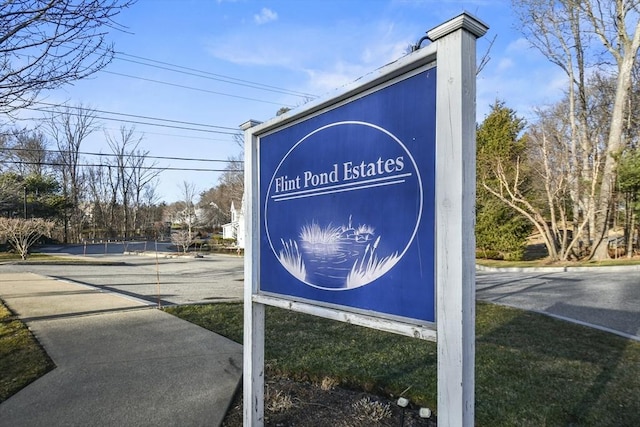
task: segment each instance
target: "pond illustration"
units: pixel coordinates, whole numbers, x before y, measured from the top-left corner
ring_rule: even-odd
[[[382,236],[377,234],[373,226],[366,224],[354,225],[352,216],[349,216],[348,221],[341,225],[326,224],[322,225],[313,220],[300,228],[297,238],[280,239],[281,247],[277,255],[280,262],[290,274],[304,282],[323,289],[350,289],[365,285],[382,276],[396,264],[400,257],[397,252],[386,254],[378,253]]]
[[[261,182],[263,227],[262,242],[275,257],[261,257],[262,290],[268,291],[302,283],[316,289],[338,291],[356,289],[372,283],[387,286],[398,283],[388,274],[394,266],[398,265],[411,246],[420,225],[424,202],[422,183],[415,159],[400,140],[388,131],[370,123],[349,121],[332,123],[317,128],[301,139],[286,152],[262,161],[273,165]],[[285,268],[273,268],[274,261]],[[287,273],[297,281],[281,275]],[[403,269],[396,277],[405,274]]]

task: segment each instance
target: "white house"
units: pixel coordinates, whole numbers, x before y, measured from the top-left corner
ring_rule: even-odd
[[[222,225],[223,237],[225,239],[236,239],[236,245],[240,248],[244,248],[245,244],[245,235],[244,231],[245,227],[245,220],[244,213],[245,209],[244,204],[244,196],[243,196],[240,209],[236,209],[233,201],[232,201],[230,210],[231,214],[231,222],[226,224]]]

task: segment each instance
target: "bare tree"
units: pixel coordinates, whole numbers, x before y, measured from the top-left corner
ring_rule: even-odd
[[[131,231],[138,229],[138,215],[142,200],[143,192],[154,183],[161,171],[156,168],[156,163],[148,161],[149,151],[143,150],[139,148],[144,136],[136,135],[134,126],[129,128],[122,126],[116,137],[106,133],[107,141],[114,156],[110,169],[115,171],[111,178],[116,180],[111,184],[115,195],[112,199],[114,205],[119,199],[122,209],[122,235],[125,239],[130,237]]]
[[[520,134],[524,127],[524,121],[515,115],[514,111],[497,102],[483,124],[478,127],[477,179],[481,188],[524,217],[534,226],[545,243],[550,259],[555,260],[566,260],[574,246],[576,234],[571,242],[567,231],[570,208],[567,204],[569,200],[568,172],[570,153],[563,141],[567,130],[556,122],[564,113],[559,108],[552,112],[539,111],[540,119],[537,125],[530,128],[529,132],[521,138]]]
[[[41,90],[53,89],[65,84],[88,76],[105,67],[112,59],[114,53],[113,46],[105,40],[109,30],[122,28],[113,20],[121,11],[132,4],[133,0],[4,0],[0,6],[0,111],[9,112],[31,105]]]
[[[233,200],[240,201],[244,193],[244,166],[243,155],[239,154],[228,158],[228,162],[224,172],[221,175],[219,179],[219,184],[224,185],[227,189],[230,199]]]
[[[120,200],[122,208],[122,216],[123,220],[121,232],[123,239],[129,238],[130,222],[130,206],[132,187],[131,183],[133,178],[131,171],[129,169],[129,164],[131,160],[130,153],[136,149],[142,140],[142,136],[135,137],[135,127],[128,128],[121,126],[117,137],[106,134],[107,141],[115,157],[114,166],[116,169],[116,188],[120,195]]]
[[[186,254],[193,243],[194,239],[191,231],[187,230],[178,230],[173,232],[171,236],[171,240],[172,244],[179,248],[181,248],[182,252]]]
[[[105,228],[108,230],[108,237],[115,238],[117,234],[118,226],[119,222],[116,220],[118,212],[119,177],[119,170],[115,161],[108,161],[104,169],[103,168],[105,179],[105,184],[108,188],[107,192],[109,196],[107,208],[107,215],[108,221]]]
[[[494,35],[489,42],[488,46],[477,62],[476,72],[476,76],[479,75],[490,61],[491,59],[490,53],[493,46],[498,35]]]
[[[41,219],[0,218],[0,238],[5,239],[13,246],[24,261],[27,257],[30,249],[42,236],[49,236],[55,225],[52,221]]]
[[[176,214],[175,220],[180,223],[182,229],[172,233],[171,240],[175,245],[183,247],[183,251],[187,252],[190,245],[194,242],[195,236],[194,229],[198,221],[196,211],[195,198],[197,194],[195,184],[184,181],[180,187],[182,192],[182,200],[175,204]]]
[[[91,206],[91,238],[102,237],[107,237],[103,232],[109,228],[108,216],[107,212],[109,204],[109,191],[106,165],[98,165],[87,168],[86,173],[87,178],[88,200]]]
[[[160,196],[157,190],[158,181],[154,179],[145,186],[143,191],[140,204],[142,213],[139,217],[139,220],[141,229],[147,237],[153,237],[154,239],[163,238],[165,227],[162,218],[165,205],[160,203]]]
[[[608,258],[606,240],[613,198],[617,164],[620,154],[626,143],[624,118],[628,115],[632,72],[640,45],[640,5],[634,0],[513,0],[528,40],[552,62],[557,65],[567,74],[569,111],[567,116],[570,130],[565,142],[570,148],[571,155],[568,159],[572,169],[568,177],[572,207],[572,225],[574,233],[585,230],[584,239],[587,243],[592,241],[590,256],[596,259]],[[586,77],[590,71],[611,71],[610,67],[604,63],[602,48],[614,59],[616,66],[613,72],[615,80],[612,108],[606,125],[608,136],[600,140],[598,133],[603,127],[590,120],[591,108],[598,100],[591,100]]]
[[[229,198],[225,186],[221,185],[217,185],[201,193],[198,205],[204,214],[203,222],[208,226],[215,228],[219,227],[223,224],[230,222],[230,208],[232,200]]]
[[[582,30],[583,20],[580,15],[578,0],[514,0],[515,9],[519,15],[523,31],[530,43],[548,59],[564,71],[568,79],[567,93],[568,109],[566,116],[569,130],[563,139],[570,154],[568,158],[570,168],[566,177],[572,204],[572,227],[575,234],[578,230],[585,212],[589,214],[585,240],[592,241],[595,211],[593,207],[595,198],[594,189],[590,184],[598,179],[597,146],[589,135],[587,95],[585,77],[588,66],[585,59],[590,40],[589,35]]]
[[[572,125],[566,121],[567,108],[571,109],[570,102],[562,102],[549,109],[537,111],[538,119],[537,123],[529,128],[528,137],[528,159],[533,176],[533,185],[540,199],[545,201],[537,218],[546,222],[539,225],[545,230],[545,238],[556,247],[548,251],[552,259],[566,260],[570,258],[576,259],[583,256],[580,244],[583,230],[588,226],[593,205],[580,205],[571,196],[575,190],[576,172],[574,166],[575,154],[574,147],[565,143],[573,131]],[[593,181],[582,185],[591,187],[586,193],[595,194],[595,186]],[[581,215],[572,215],[572,210],[579,206]]]
[[[149,151],[137,149],[130,156],[130,165],[132,201],[132,221],[134,230],[141,230],[147,228],[141,223],[140,212],[146,200],[148,208],[150,207],[154,199],[158,200],[155,192],[158,182],[158,177],[163,170],[157,168],[157,162],[148,162]]]
[[[237,206],[240,206],[243,198],[244,190],[244,165],[242,153],[237,156],[229,157],[227,166],[218,179],[218,184],[214,187],[202,193],[201,192],[199,206],[206,215],[205,221],[212,226],[216,226],[230,221],[230,210],[232,202]]]
[[[599,214],[595,226],[595,238],[591,254],[592,259],[605,259],[609,257],[608,250],[608,223],[610,217],[619,158],[627,143],[625,136],[625,122],[632,85],[632,72],[636,63],[638,51],[640,47],[640,5],[635,1],[625,0],[603,1],[584,1],[580,3],[587,20],[591,23],[594,32],[602,44],[613,58],[617,69],[615,94],[604,161],[603,175],[596,209]]]
[[[195,200],[197,193],[196,189],[195,184],[184,181],[181,186],[182,192],[184,210],[183,217],[189,231],[190,236],[191,235],[194,227],[198,221],[196,210]]]
[[[80,163],[80,153],[81,145],[89,135],[98,129],[98,125],[95,111],[80,105],[75,107],[65,107],[60,114],[51,114],[49,125],[49,131],[58,148],[58,160],[59,168],[63,190],[63,194],[68,201],[71,208],[64,213],[64,241],[77,240],[82,229],[82,212],[80,203],[84,186],[82,178],[82,169]],[[72,229],[73,233],[68,229]]]
[[[47,139],[43,132],[36,130],[30,130],[26,129],[12,129],[8,143],[7,152],[8,162],[12,165],[11,169],[23,176],[34,175],[43,175],[49,167],[50,159],[50,154],[47,149],[48,145]]]

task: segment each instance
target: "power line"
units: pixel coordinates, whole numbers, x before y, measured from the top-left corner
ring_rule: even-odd
[[[223,142],[233,142],[231,139],[213,138],[204,137],[188,135],[181,135],[166,133],[151,132],[147,131],[143,131],[144,135],[149,135],[166,136],[175,138],[186,139],[194,139],[206,141]],[[103,129],[108,130],[115,131],[119,131],[119,129],[111,128],[107,127],[103,127]]]
[[[94,116],[95,118],[104,120],[120,122],[125,123],[137,124],[149,126],[154,126],[158,127],[175,129],[186,130],[197,132],[213,133],[217,134],[234,135],[238,134],[238,132],[229,132],[205,129],[201,129],[179,126],[158,123],[154,123],[122,119],[100,116]],[[37,111],[51,113],[60,113],[59,111],[43,108],[37,108],[25,107],[24,109],[32,111]],[[74,113],[70,112],[69,114],[76,115],[76,116],[81,115],[78,113]],[[112,114],[118,114],[117,112]]]
[[[179,171],[202,172],[228,172],[228,169],[216,169],[194,168],[161,167],[149,166],[151,167],[140,167],[139,169],[149,170],[170,171]],[[5,161],[5,163],[20,165],[52,166],[56,166],[61,167],[66,165],[62,163],[52,162],[36,162],[14,161]],[[115,168],[132,169],[134,168],[139,168],[135,166],[116,166],[100,164],[77,164],[78,167],[87,167],[108,168],[106,169]],[[244,173],[244,170],[233,170],[232,172]]]
[[[125,157],[132,158],[141,158],[163,160],[189,161],[198,162],[210,162],[235,164],[236,163],[244,163],[243,161],[237,160],[231,160],[192,158],[174,157],[154,156],[139,154],[135,154],[126,154]],[[30,152],[36,152],[62,154],[66,152],[62,150],[41,149],[34,149],[14,147],[6,147],[2,149],[7,151]],[[105,157],[119,157],[119,155],[110,153],[105,153],[83,152],[78,151],[77,154],[82,155]]]
[[[144,130],[146,131],[139,131],[145,135],[164,136],[179,139],[189,139],[205,141],[212,142],[223,142],[236,144],[236,142],[231,139],[227,138],[213,138],[201,136],[189,135],[184,135],[169,133],[152,132]],[[23,117],[17,120],[24,121],[41,121],[44,120],[40,117]],[[103,130],[115,131],[119,131],[120,129],[113,128],[109,127],[102,127]],[[13,133],[4,132],[0,132],[0,136],[13,136]],[[231,135],[235,136],[236,134]]]
[[[235,130],[237,133],[241,131],[236,127],[231,127],[190,122],[147,116],[137,115],[125,113],[121,113],[78,106],[71,106],[63,103],[63,107],[70,108],[82,111],[95,112],[106,114],[150,120],[172,123],[212,128],[230,130]],[[38,104],[53,107],[59,107],[61,105],[43,102],[35,102]]]
[[[304,98],[314,99],[318,96],[313,94],[279,87],[262,83],[256,82],[197,69],[143,57],[122,52],[114,52],[113,58],[122,61],[134,63],[149,67],[202,78],[245,87]],[[101,72],[119,75],[130,78],[135,78],[149,81],[161,84],[171,85],[226,96],[237,97],[242,98],[235,95],[218,92],[209,91],[205,89],[196,88],[148,79],[141,77],[123,74],[107,71],[103,69]],[[265,102],[277,105],[283,105],[279,103],[249,98],[244,98],[258,102]],[[147,63],[119,57],[118,55],[130,57],[149,62]],[[105,52],[108,50],[99,48],[96,50]],[[18,54],[18,56],[27,56],[24,54]],[[92,54],[99,54],[95,50]],[[294,106],[283,104],[292,108]],[[162,64],[163,66],[153,64]]]
[[[137,115],[125,113],[121,113],[77,106],[71,106],[63,103],[64,107],[82,111],[95,112],[106,114],[150,120],[195,126],[206,127],[217,129],[232,130],[236,133],[240,132],[239,128],[235,127],[231,127],[190,122],[147,116]],[[43,102],[37,102],[37,104],[54,107],[60,107],[60,105]],[[54,110],[54,111],[43,109],[37,111],[54,112],[58,112]]]
[[[308,93],[295,91],[255,82],[209,72],[181,66],[164,62],[121,53],[117,53],[113,58],[118,60],[137,64],[178,73],[226,83],[266,91],[305,98],[315,98],[318,96]],[[150,64],[143,62],[118,57],[119,54],[141,59],[145,61],[168,65],[168,67]],[[189,70],[191,71],[182,71],[178,69]],[[169,67],[180,68],[174,69]]]
[[[191,71],[198,73],[230,80],[242,83],[245,83],[266,88],[273,89],[289,93],[298,96],[314,98],[318,96],[313,94],[287,89],[265,84],[223,75],[178,65],[134,55],[121,52],[115,52],[115,55],[120,55],[143,60],[154,63],[161,64],[180,69]],[[142,64],[152,67],[155,65],[148,64]],[[125,60],[121,58],[115,58],[118,59]],[[181,72],[176,70],[175,70],[175,72]]]
[[[169,86],[182,88],[201,92],[230,97],[239,99],[248,100],[254,102],[258,102],[280,106],[284,106],[293,108],[296,106],[289,104],[285,104],[277,102],[262,100],[255,98],[247,97],[220,92],[204,89],[173,83],[136,76],[127,74],[103,70],[101,72],[109,74],[121,76],[145,81]]]

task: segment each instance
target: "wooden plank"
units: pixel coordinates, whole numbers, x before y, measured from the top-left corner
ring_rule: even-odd
[[[436,341],[436,336],[435,325],[418,326],[412,323],[361,314],[333,308],[320,306],[313,304],[260,294],[253,297],[253,301],[263,304],[326,318],[352,324],[394,333],[420,339],[432,341]]]
[[[259,290],[259,195],[258,182],[254,182],[252,173],[245,173],[245,230],[237,230],[245,233],[245,251],[244,260],[245,282],[244,290],[243,383],[243,426],[264,426],[264,305],[252,302],[252,296]],[[258,154],[257,139],[253,134],[251,129],[257,122],[249,121],[240,126],[245,132],[245,170],[258,171]]]
[[[437,80],[436,155],[436,317],[438,341],[438,426],[474,426],[475,342],[475,239],[474,231],[475,207],[475,83],[476,52],[475,40],[487,30],[482,23],[465,14],[427,33],[437,45]]]

